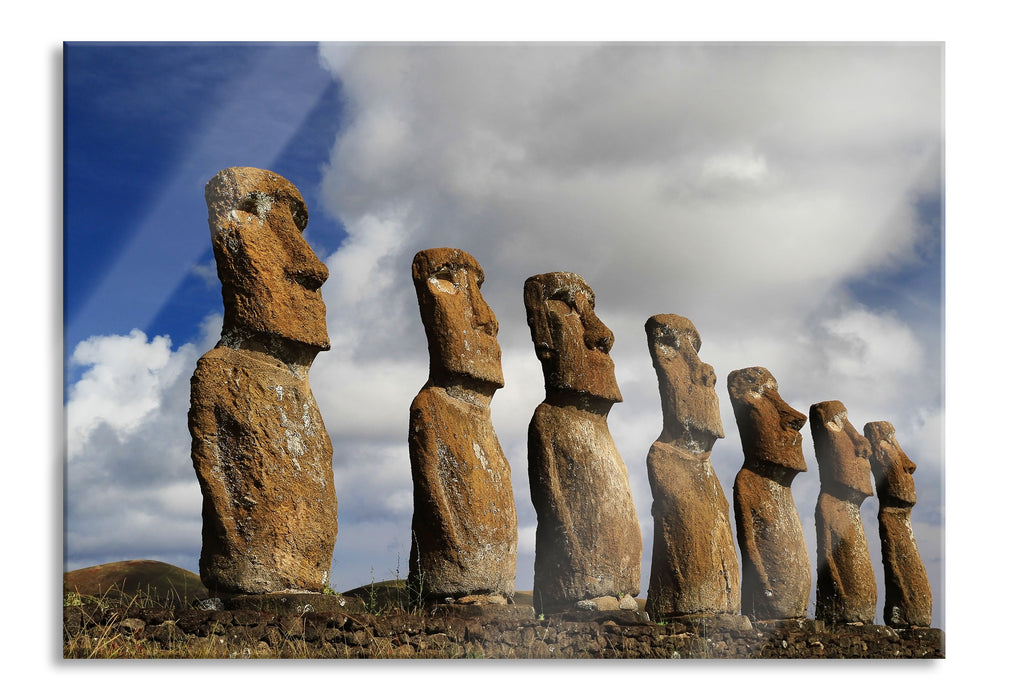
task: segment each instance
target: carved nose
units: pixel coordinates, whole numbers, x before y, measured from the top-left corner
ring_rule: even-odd
[[[317,291],[328,278],[329,274],[328,268],[319,258],[300,234],[295,234],[291,246],[291,257],[287,269],[287,276],[293,281],[311,291]]]
[[[865,459],[869,459],[871,455],[871,445],[868,440],[852,429],[852,438],[854,443],[856,456]]]
[[[588,348],[598,350],[605,353],[609,352],[614,342],[614,337],[612,331],[599,320],[591,310],[587,310],[582,316],[583,325],[585,330],[585,343]]]
[[[293,269],[288,272],[288,277],[301,286],[311,291],[317,291],[329,277],[328,268],[309,250],[310,256],[304,255],[294,261]]]
[[[328,270],[324,266],[305,269],[298,269],[291,272],[290,275],[291,279],[301,286],[311,291],[315,291],[319,289],[328,278]]]
[[[778,408],[781,418],[781,425],[799,432],[806,422],[806,416],[795,410],[782,401],[778,401]]]
[[[714,387],[716,380],[716,376],[713,368],[710,364],[702,363],[701,366],[701,381],[704,386],[709,387]]]
[[[489,306],[483,298],[479,290],[475,290],[473,294],[473,309],[475,326],[489,335],[496,336],[499,329],[499,325],[495,316]]]

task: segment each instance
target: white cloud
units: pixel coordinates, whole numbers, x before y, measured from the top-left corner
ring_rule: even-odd
[[[102,422],[121,432],[130,432],[152,411],[158,407],[160,394],[165,384],[172,381],[178,374],[178,363],[173,363],[169,339],[164,336],[157,336],[149,342],[142,332],[135,329],[127,336],[93,337],[78,344],[70,358],[70,366],[89,366],[71,390],[67,419],[70,456],[75,456],[94,429]]]
[[[154,558],[195,570],[200,548],[201,498],[190,458],[187,418],[189,403],[189,380],[198,358],[219,337],[221,316],[211,316],[203,322],[203,336],[198,344],[187,344],[172,350],[170,339],[162,335],[149,340],[138,329],[125,336],[94,337],[75,347],[71,362],[87,368],[70,391],[65,410],[68,439],[64,497],[65,565],[71,569],[119,559]]]
[[[893,375],[898,378],[915,375],[922,369],[923,353],[911,329],[897,319],[873,313],[862,307],[846,311],[842,316],[824,321],[822,326],[828,334],[822,343],[830,372],[853,378],[861,379],[874,375]]]

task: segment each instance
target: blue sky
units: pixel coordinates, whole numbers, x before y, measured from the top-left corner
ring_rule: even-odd
[[[531,588],[534,516],[525,475],[525,429],[543,390],[525,323],[520,283],[531,274],[562,269],[581,273],[597,293],[597,313],[617,336],[613,352],[624,401],[610,412],[610,428],[627,465],[645,540],[642,585],[647,586],[652,531],[644,456],[662,428],[655,380],[644,339],[643,321],[657,312],[689,316],[704,339],[701,358],[714,365],[726,436],[711,458],[728,497],[742,458],[724,382],[731,369],[763,364],[777,377],[783,398],[804,413],[818,400],[842,400],[854,425],[888,419],[919,470],[914,524],[936,597],[935,622],[944,622],[945,446],[943,251],[944,187],[943,53],[941,45],[611,45],[469,46],[265,44],[70,44],[64,47],[64,403],[67,419],[64,558],[67,569],[126,558],[154,558],[197,570],[201,498],[188,456],[188,382],[197,358],[217,341],[222,309],[209,241],[202,187],[219,169],[240,164],[272,169],[298,185],[310,209],[306,237],[332,273],[323,290],[333,349],[317,358],[311,381],[333,441],[340,523],[332,580],[342,589],[406,573],[411,488],[405,438],[408,405],[427,377],[426,346],[409,275],[409,260],[418,249],[447,245],[469,250],[486,269],[485,296],[498,317],[506,383],[492,404],[495,425],[511,467],[520,522],[519,589]],[[808,427],[803,430],[808,471],[793,484],[811,555],[815,546],[812,510],[819,484]],[[878,563],[874,498],[862,506],[867,535]]]
[[[67,348],[92,335],[128,332],[135,327],[150,335],[168,334],[177,344],[194,340],[197,324],[211,309],[221,310],[219,290],[206,283],[206,271],[213,268],[201,186],[227,163],[251,164],[285,173],[299,182],[312,216],[312,242],[321,256],[338,247],[343,231],[319,204],[318,181],[340,125],[340,86],[319,64],[315,44],[72,44],[65,46],[65,264],[64,291]]]

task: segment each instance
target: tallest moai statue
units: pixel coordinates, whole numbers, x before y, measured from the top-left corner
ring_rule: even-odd
[[[200,560],[200,578],[209,590],[232,594],[322,590],[328,578],[337,531],[337,507],[332,468],[332,446],[309,385],[308,371],[318,352],[329,349],[324,303],[319,290],[329,273],[301,235],[309,219],[303,198],[291,183],[272,172],[251,168],[233,168],[219,172],[205,187],[212,243],[221,283],[225,314],[220,342],[200,359],[191,381],[189,427],[192,438],[192,458],[203,495],[203,547]]]

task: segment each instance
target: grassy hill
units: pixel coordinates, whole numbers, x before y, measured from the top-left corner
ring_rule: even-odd
[[[195,573],[163,562],[148,560],[127,560],[74,570],[64,574],[64,594],[101,598],[117,597],[129,599],[139,596],[170,604],[180,603],[187,604],[195,599],[206,598],[210,595]]]

